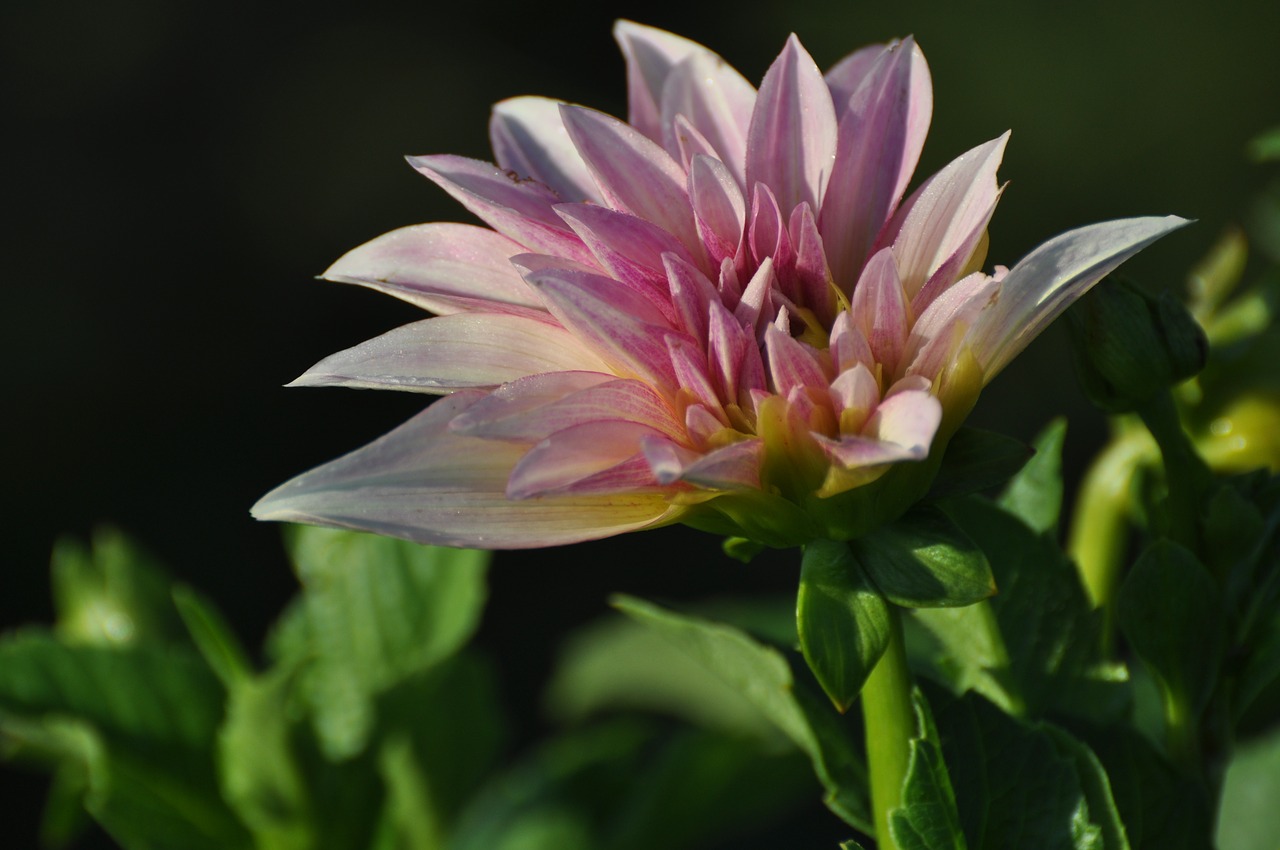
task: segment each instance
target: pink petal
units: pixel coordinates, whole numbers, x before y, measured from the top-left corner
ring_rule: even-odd
[[[837,128],[830,92],[817,67],[793,34],[766,74],[759,91],[748,134],[746,185],[750,187],[761,181],[771,188],[780,207],[787,215],[799,203],[807,201],[814,210],[819,209],[835,155]]]
[[[807,346],[791,338],[771,325],[766,329],[765,338],[770,374],[775,392],[784,397],[797,387],[806,387],[826,389],[830,380]]]
[[[963,154],[926,182],[914,194],[892,246],[908,297],[914,297],[929,277],[963,245],[968,244],[971,252],[999,196],[995,177],[1009,134],[1000,137]]]
[[[842,433],[859,433],[862,429],[873,410],[880,401],[880,390],[876,378],[865,365],[858,363],[854,367],[843,372],[832,382],[830,388],[835,411],[840,420],[840,429]]]
[[[667,78],[675,67],[687,57],[696,53],[705,54],[718,59],[712,51],[695,42],[662,30],[621,19],[615,24],[614,35],[624,55],[627,68],[629,115],[628,122],[654,141],[660,142],[663,138],[660,103]]]
[[[289,386],[339,386],[441,393],[463,388],[491,387],[533,374],[560,371],[609,371],[604,361],[564,329],[552,323],[513,315],[461,313],[412,323],[326,358],[298,378]]]
[[[713,263],[720,263],[723,259],[735,257],[742,239],[746,215],[745,201],[736,181],[726,167],[718,160],[705,156],[694,156],[691,162],[689,178],[689,191],[699,237],[706,246],[710,258]]]
[[[489,163],[452,155],[408,157],[410,165],[441,187],[473,213],[499,232],[533,251],[566,257],[589,262],[590,254],[552,208],[562,200],[543,185],[516,177]]]
[[[1054,319],[1103,277],[1136,253],[1163,236],[1191,222],[1176,216],[1133,218],[1095,224],[1061,234],[1036,248],[1011,269],[1001,283],[999,294],[977,318],[966,339],[989,381]]]
[[[728,490],[756,489],[760,488],[760,468],[764,453],[763,442],[757,439],[745,440],[727,445],[703,455],[698,454],[666,440],[650,439],[644,441],[643,448],[645,456],[657,479],[664,484],[672,484],[681,481],[704,488]]]
[[[823,75],[830,90],[838,121],[842,119],[844,113],[848,108],[850,98],[863,82],[889,46],[882,44],[873,44],[859,49],[841,60]]]
[[[850,311],[866,337],[876,361],[883,364],[887,372],[893,373],[898,366],[911,324],[908,307],[892,249],[882,249],[869,260],[853,293]]]
[[[705,350],[708,341],[709,313],[712,302],[718,302],[718,295],[713,284],[697,268],[673,255],[665,255],[664,261],[671,300],[679,316],[677,326],[694,339],[697,344]]]
[[[860,363],[870,366],[876,362],[865,334],[855,323],[850,311],[846,310],[839,313],[833,323],[829,347],[836,373],[841,373]]]
[[[676,133],[676,116],[682,116],[705,139],[741,186],[745,178],[746,138],[756,96],[755,88],[734,69],[722,60],[706,53],[694,52],[674,68],[664,84],[661,102],[664,145],[673,156],[679,155],[680,147]]]
[[[999,290],[999,283],[994,279],[978,271],[958,281],[936,298],[916,321],[906,343],[903,360],[908,365],[907,372],[934,378],[950,362],[952,354],[963,338],[963,333]]]
[[[456,435],[447,430],[449,421],[483,396],[479,392],[461,392],[437,401],[416,417],[373,443],[295,478],[267,494],[251,510],[258,519],[306,523],[366,531],[438,545],[500,549],[550,546],[588,540],[675,521],[681,510],[668,505],[661,494],[623,493],[607,496],[534,499],[514,503],[505,497],[506,480],[525,448]]]
[[[455,432],[483,438],[537,442],[569,426],[588,422],[621,421],[638,423],[672,436],[684,436],[683,423],[677,420],[668,402],[642,381],[620,380],[608,375],[577,372],[532,376],[502,386],[453,421],[451,427]]]
[[[692,250],[700,251],[683,170],[664,150],[632,127],[605,114],[581,107],[563,106],[560,111],[570,136],[592,173],[606,202],[616,209],[633,214],[666,230]]]
[[[507,487],[507,496],[513,499],[523,499],[567,490],[579,484],[578,492],[584,492],[583,482],[594,478],[591,489],[598,493],[602,480],[596,477],[640,456],[642,439],[661,435],[650,427],[637,423],[618,421],[603,421],[572,425],[549,436],[527,452],[513,468]],[[660,486],[646,463],[629,463],[621,476],[610,476],[607,487],[630,491]]]
[[[720,400],[710,378],[710,370],[705,355],[690,338],[673,334],[666,338],[672,364],[680,388],[689,393],[710,411],[723,417]],[[724,424],[729,424],[724,418]]]
[[[453,308],[460,303],[469,304],[515,305],[541,310],[541,302],[511,265],[510,257],[523,251],[519,244],[491,230],[467,224],[436,223],[400,228],[378,237],[344,255],[322,275],[325,279],[364,286],[385,292],[435,313],[457,312]]]
[[[571,140],[560,116],[560,102],[547,98],[526,96],[508,99],[494,105],[489,126],[491,142],[497,164],[524,177],[530,177],[550,188],[565,202],[589,201],[600,203],[602,199],[588,169]]]
[[[755,262],[760,263],[767,259],[772,259],[773,265],[782,287],[783,294],[792,299],[798,296],[793,287],[785,286],[790,280],[795,258],[784,218],[778,204],[768,186],[756,182],[754,189],[748,236],[748,240]]]
[[[801,204],[793,210],[789,226],[790,239],[796,255],[795,274],[799,284],[798,293],[801,302],[816,314],[821,321],[829,323],[835,314],[835,297],[832,291],[832,276],[828,266],[824,244],[812,211],[807,204]]]
[[[931,80],[923,54],[910,38],[883,50],[845,102],[839,102],[840,93],[832,90],[840,116],[835,161],[820,217],[820,228],[828,246],[828,260],[836,280],[847,286],[855,279],[882,227],[894,212],[917,164],[927,134],[932,108]],[[852,77],[853,66],[845,72]]]
[[[941,418],[941,405],[936,398],[926,392],[908,391],[885,399],[865,426],[861,436],[846,436],[836,441],[815,434],[819,444],[832,459],[847,469],[905,461],[917,461],[926,458]]]

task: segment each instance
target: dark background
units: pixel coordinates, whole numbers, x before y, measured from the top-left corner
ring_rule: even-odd
[[[625,115],[623,66],[609,33],[615,17],[632,17],[703,41],[756,83],[793,29],[823,68],[860,45],[913,32],[929,58],[935,89],[933,128],[918,176],[1011,127],[1014,132],[1000,177],[1012,181],[994,221],[988,262],[1011,264],[1039,242],[1069,227],[1127,215],[1176,213],[1200,220],[1128,265],[1132,276],[1174,287],[1229,221],[1243,217],[1265,174],[1243,155],[1246,140],[1280,120],[1280,4],[1071,3],[876,4],[829,2],[752,7],[727,0],[542,6],[498,0],[430,7],[424,2],[234,4],[145,0],[6,0],[0,7],[0,114],[4,129],[2,356],[10,371],[3,409],[5,555],[0,576],[0,627],[48,620],[47,553],[58,534],[86,535],[97,522],[115,522],[227,610],[244,640],[254,647],[295,586],[274,527],[250,520],[248,505],[278,482],[378,436],[422,407],[421,395],[280,388],[321,357],[419,316],[391,298],[312,279],[342,252],[390,228],[426,220],[466,220],[466,213],[405,165],[402,155],[449,152],[488,158],[486,123],[491,102],[519,94],[546,94]],[[603,612],[612,590],[675,599],[793,588],[795,559],[781,554],[744,567],[722,558],[716,541],[679,528],[565,549],[498,555],[491,578],[492,601],[480,641],[497,657],[523,733],[535,729],[536,698],[558,634]],[[1028,438],[1055,414],[1072,414],[1067,464],[1077,473],[1104,432],[1103,420],[1083,406],[1056,328],[987,389],[973,422]],[[19,848],[33,842],[40,786],[24,779],[21,793],[1,798],[6,832]]]

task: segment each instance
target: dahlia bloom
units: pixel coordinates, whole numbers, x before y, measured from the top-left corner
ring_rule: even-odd
[[[489,129],[497,165],[451,155],[411,157],[409,162],[489,226],[435,222],[396,230],[346,254],[324,276],[386,292],[436,314],[325,359],[293,383],[444,394],[418,416],[370,445],[283,484],[254,506],[257,517],[363,529],[425,542],[489,548],[543,547],[680,521],[776,546],[855,536],[901,513],[926,490],[947,441],[986,384],[1072,301],[1135,252],[1185,222],[1177,217],[1128,219],[1089,226],[1057,236],[1011,267],[984,273],[987,225],[1002,191],[995,177],[1008,134],[966,152],[902,200],[925,139],[933,103],[924,55],[911,39],[863,48],[823,74],[793,35],[756,89],[711,50],[666,32],[622,21],[614,31],[627,60],[629,121],[548,99],[522,96],[496,104]]]

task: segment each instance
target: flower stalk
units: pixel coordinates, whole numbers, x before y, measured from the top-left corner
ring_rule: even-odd
[[[890,831],[890,814],[901,805],[910,754],[910,742],[916,732],[911,701],[911,678],[907,663],[900,610],[892,604],[889,608],[890,628],[890,641],[887,649],[872,671],[861,693],[873,815],[877,845],[882,850],[900,850]]]

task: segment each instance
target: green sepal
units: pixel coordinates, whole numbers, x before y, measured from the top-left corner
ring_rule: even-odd
[[[966,606],[996,594],[996,584],[987,559],[980,548],[942,511],[933,506],[920,506],[900,519],[850,543],[854,558],[889,601],[905,607],[917,608]]]
[[[818,681],[839,712],[844,713],[853,703],[871,671],[888,646],[890,638],[890,621],[887,603],[881,593],[867,578],[852,555],[848,544],[834,541],[815,541],[804,548],[796,611],[798,635],[803,655]]]
[[[748,564],[766,547],[762,544],[744,537],[726,537],[722,544],[722,549],[727,556],[744,564]]]

